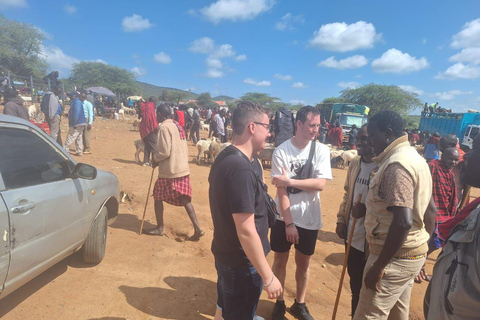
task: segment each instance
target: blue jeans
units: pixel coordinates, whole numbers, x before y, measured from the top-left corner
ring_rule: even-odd
[[[222,317],[226,320],[251,320],[254,318],[258,303],[263,287],[262,279],[254,267],[242,267],[237,270],[216,262],[215,265],[218,277],[217,284],[217,292],[218,294],[217,305],[222,311]]]

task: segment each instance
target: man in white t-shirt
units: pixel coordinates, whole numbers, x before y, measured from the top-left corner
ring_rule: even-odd
[[[373,147],[369,144],[368,139],[367,125],[363,125],[357,133],[356,145],[359,156],[352,160],[347,173],[347,177],[345,183],[345,194],[337,215],[337,223],[336,232],[338,236],[348,242],[353,222],[353,211],[358,210],[365,211],[365,201],[369,188],[370,177],[373,170],[377,167],[377,163],[372,160],[374,156]],[[360,292],[362,285],[363,272],[366,264],[365,253],[365,247],[366,235],[364,225],[364,217],[357,219],[353,236],[347,264],[347,269],[350,279],[350,286],[352,294],[351,310],[353,317],[359,300]],[[361,194],[361,199],[359,203],[358,200]]]
[[[274,152],[272,159],[272,168],[271,172],[273,183],[277,188],[276,202],[281,214],[271,231],[271,249],[275,252],[274,256],[273,271],[284,287],[288,257],[291,244],[295,245],[295,253],[297,290],[295,301],[289,311],[298,319],[313,319],[308,310],[305,303],[305,297],[308,280],[310,259],[314,252],[317,239],[318,231],[322,226],[320,200],[319,191],[323,190],[327,180],[332,179],[330,163],[330,153],[328,147],[323,144],[315,142],[319,131],[320,123],[320,115],[318,109],[307,105],[299,110],[296,117],[296,135],[278,146]],[[312,143],[315,143],[312,164],[312,173],[310,177],[302,180],[293,178],[307,165]],[[272,316],[272,320],[283,319],[286,309],[283,294],[277,298]]]

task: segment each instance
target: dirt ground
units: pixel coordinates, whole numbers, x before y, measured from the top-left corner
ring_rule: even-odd
[[[92,136],[92,154],[76,158],[80,162],[91,164],[102,170],[110,171],[117,175],[122,190],[135,196],[133,200],[120,205],[118,220],[108,229],[106,258],[98,265],[93,266],[83,263],[80,256],[75,254],[57,264],[21,288],[0,301],[0,317],[6,320],[15,319],[193,319],[213,319],[216,301],[216,275],[213,256],[210,251],[213,232],[208,199],[208,181],[209,166],[194,164],[195,147],[189,142],[191,179],[193,192],[193,202],[200,224],[207,234],[197,242],[185,241],[186,237],[193,234],[193,228],[183,207],[165,206],[166,237],[155,237],[138,234],[152,169],[137,165],[134,161],[135,150],[133,142],[139,138],[139,132],[133,131],[131,117],[126,121],[104,120],[98,119],[94,122]],[[344,257],[344,246],[335,233],[336,214],[343,195],[343,187],[347,170],[333,169],[334,180],[328,182],[326,190],[321,193],[323,228],[319,234],[316,251],[312,259],[307,300],[309,308],[315,319],[327,319],[331,318]],[[423,298],[427,284],[415,284],[411,301],[411,319],[423,319]],[[346,274],[337,319],[350,319],[350,291]],[[295,291],[294,261],[290,258],[285,289],[287,306],[292,305]],[[269,319],[274,303],[262,294],[257,314]],[[152,197],[149,199],[145,227],[151,227],[155,222]],[[62,137],[65,138],[68,122],[65,118],[62,124]],[[427,261],[428,271],[432,271],[434,260],[430,257]],[[270,170],[266,168],[265,178],[270,181]],[[478,197],[479,193],[476,189],[472,194]],[[270,186],[270,194],[274,194],[274,188]],[[273,253],[267,258],[272,263]],[[286,319],[293,319],[288,313]]]

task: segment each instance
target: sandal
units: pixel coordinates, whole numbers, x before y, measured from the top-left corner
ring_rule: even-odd
[[[189,241],[199,241],[199,240],[205,233],[202,229],[198,234],[194,234],[194,235],[186,239]]]
[[[143,229],[142,232],[143,234],[150,235],[163,236],[165,235],[165,231],[161,231],[161,230],[157,228],[152,228],[154,229]]]

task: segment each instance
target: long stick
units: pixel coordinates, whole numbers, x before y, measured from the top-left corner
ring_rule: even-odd
[[[139,235],[143,234],[142,233],[144,221],[145,219],[148,202],[148,201],[150,194],[151,187],[154,175],[155,168],[153,168],[152,171],[151,177],[148,190],[147,196],[144,209],[143,215],[139,232]]]
[[[352,226],[349,237],[344,261],[343,267],[341,275],[337,292],[337,294],[332,317],[332,320],[335,320],[342,289],[343,285],[344,278],[347,265],[352,240],[356,224],[356,219],[354,216]],[[360,194],[359,194],[357,202],[361,202],[362,195]]]

